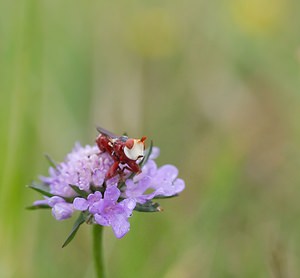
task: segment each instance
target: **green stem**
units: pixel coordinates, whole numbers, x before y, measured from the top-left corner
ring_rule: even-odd
[[[104,278],[105,276],[104,272],[103,253],[103,242],[102,238],[103,230],[103,226],[95,224],[93,226],[93,253],[94,263],[96,274],[96,276],[94,277],[100,278]]]

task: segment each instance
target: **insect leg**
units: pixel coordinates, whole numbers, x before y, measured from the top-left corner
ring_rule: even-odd
[[[110,179],[111,178],[117,174],[119,165],[119,161],[115,161],[106,174],[106,179]]]

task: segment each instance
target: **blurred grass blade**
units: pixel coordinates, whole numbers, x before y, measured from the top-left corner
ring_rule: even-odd
[[[62,248],[63,248],[69,244],[73,239],[75,236],[77,232],[80,227],[80,225],[84,223],[86,218],[84,213],[82,211],[79,216],[75,222],[72,229],[65,242],[63,243]]]

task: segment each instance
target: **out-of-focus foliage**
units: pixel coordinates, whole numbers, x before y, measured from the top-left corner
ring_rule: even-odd
[[[0,240],[0,278],[63,277],[93,277],[89,227],[85,225],[72,243],[63,250],[61,246],[72,226],[72,221],[56,222],[47,211],[30,212],[23,209],[39,196],[24,187],[39,174],[46,174],[48,166],[42,154],[46,152],[60,162],[77,140],[84,144],[91,144],[97,133],[94,126],[99,125],[119,133],[125,132],[134,137],[145,135],[161,148],[160,163],[174,163],[180,170],[180,175],[186,182],[187,188],[179,198],[165,204],[163,213],[151,214],[135,214],[131,219],[131,230],[125,238],[117,241],[109,229],[105,229],[105,258],[109,277],[223,277],[300,277],[300,204],[300,124],[300,72],[299,1],[288,0],[172,1],[42,1],[32,0],[10,1],[0,0]]]

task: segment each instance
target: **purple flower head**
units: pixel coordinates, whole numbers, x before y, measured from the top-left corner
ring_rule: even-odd
[[[74,208],[80,211],[84,211],[88,209],[93,206],[93,204],[97,202],[101,199],[102,199],[102,193],[98,191],[94,192],[96,193],[89,194],[87,198],[76,197],[73,202]]]
[[[136,203],[134,199],[126,199],[118,202],[120,195],[120,191],[116,186],[108,187],[104,193],[104,199],[99,191],[88,195],[87,199],[78,197],[73,200],[74,208],[78,210],[83,211],[88,210],[94,217],[96,223],[100,225],[107,226],[111,226],[117,238],[123,237],[129,230],[130,225],[129,224],[128,219],[131,215]]]
[[[112,158],[106,153],[100,152],[97,146],[89,146],[81,147],[80,144],[76,144],[75,147],[71,153],[67,155],[65,161],[57,165],[56,169],[51,167],[49,170],[50,177],[40,177],[41,181],[50,186],[50,193],[64,197],[72,197],[76,196],[76,192],[69,185],[75,185],[81,190],[88,192],[90,192],[90,186],[100,187],[104,184],[105,174],[113,163]]]
[[[52,215],[58,220],[64,220],[71,217],[74,211],[73,205],[71,203],[67,203],[63,198],[57,196],[53,196],[55,197],[52,197],[47,200],[50,207],[52,207]]]
[[[159,168],[153,160],[149,159],[143,168],[141,173],[137,175],[132,179],[126,179],[126,188],[123,195],[127,198],[134,198],[137,202],[142,204],[158,196],[163,197],[169,197],[174,196],[178,194],[183,191],[185,187],[185,182],[181,179],[177,178],[178,170],[175,166],[171,165],[165,165]],[[145,193],[146,191],[151,193]]]
[[[72,152],[68,154],[63,162],[49,168],[49,176],[40,178],[43,184],[39,187],[32,187],[45,194],[45,199],[34,202],[33,206],[40,207],[48,207],[52,208],[52,214],[58,220],[63,220],[72,216],[75,211],[79,211],[83,221],[104,226],[111,226],[114,233],[117,238],[121,238],[130,230],[129,218],[132,214],[133,210],[146,211],[160,211],[157,203],[152,202],[153,199],[174,196],[181,192],[185,186],[184,181],[178,178],[178,169],[172,165],[157,166],[154,160],[159,156],[159,148],[153,147],[152,152],[145,155],[144,159],[139,158],[136,162],[140,164],[141,172],[137,174],[133,173],[126,169],[126,165],[120,165],[119,171],[124,173],[122,174],[113,176],[110,180],[105,178],[107,173],[115,161],[109,153],[100,151],[97,146],[88,146],[83,147],[79,144],[76,144]]]
[[[106,190],[104,194],[104,198],[95,203],[91,208],[95,214],[95,221],[99,224],[105,226],[111,226],[117,238],[121,238],[129,231],[130,225],[128,219],[131,215],[134,208],[135,208],[136,202],[132,199],[126,199],[118,203],[117,201],[120,195],[120,190],[115,187],[111,187]]]

